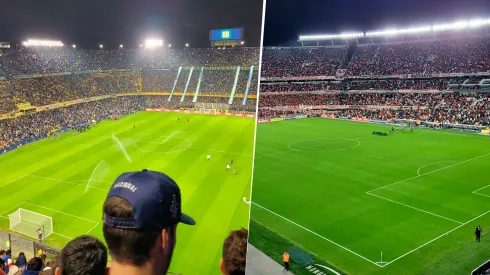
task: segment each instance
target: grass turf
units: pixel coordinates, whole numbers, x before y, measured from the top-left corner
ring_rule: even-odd
[[[5,217],[19,207],[53,217],[54,233],[48,237],[47,243],[60,248],[72,238],[88,233],[103,240],[101,221],[103,201],[111,184],[120,173],[128,171],[137,171],[145,168],[165,172],[179,184],[182,194],[183,212],[193,217],[198,222],[196,226],[179,225],[177,235],[178,240],[170,271],[182,274],[219,274],[219,261],[223,242],[230,231],[248,226],[249,207],[241,198],[249,196],[251,177],[254,130],[254,119],[204,115],[187,115],[175,113],[158,113],[142,112],[114,121],[103,121],[87,132],[77,135],[66,133],[59,139],[45,139],[28,145],[0,157],[2,205],[0,229],[9,231],[9,220]],[[118,138],[130,157],[130,163],[117,144],[111,137],[113,133]],[[238,175],[234,176],[232,171],[227,172],[225,168],[231,159],[235,160],[232,169],[238,169]],[[205,160],[208,152],[211,156],[211,161]],[[90,186],[86,187],[91,177]]]
[[[490,138],[476,135],[456,132],[418,129],[414,132],[398,132],[385,137],[372,135],[373,130],[388,132],[388,126],[337,120],[315,119],[304,119],[258,125],[257,133],[251,218],[313,255],[346,273],[353,274],[466,274],[487,260],[490,254],[490,241],[484,233],[481,244],[474,241],[474,229],[479,223],[487,233],[490,226],[490,187],[482,188],[488,185],[490,154]],[[260,248],[261,236],[252,236],[264,230],[250,230],[250,242]],[[279,256],[287,247],[277,245],[276,252]],[[384,258],[381,263],[381,250]]]

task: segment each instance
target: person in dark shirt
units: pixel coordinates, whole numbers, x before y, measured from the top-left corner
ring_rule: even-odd
[[[476,239],[477,242],[480,242],[481,234],[482,230],[480,226],[481,225],[478,225],[475,231]]]

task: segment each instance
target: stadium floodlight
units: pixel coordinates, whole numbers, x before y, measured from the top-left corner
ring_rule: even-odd
[[[61,41],[43,40],[28,39],[28,40],[23,42],[22,44],[27,47],[63,47],[64,45]]]
[[[71,46],[74,48],[76,48],[76,45],[74,44]]]
[[[143,47],[142,43],[141,45],[140,43],[140,47]]]
[[[413,33],[419,33],[432,31],[430,26],[422,26],[424,27],[419,27],[403,29],[389,29],[381,31],[367,32],[366,35],[371,37],[376,36],[385,36],[402,34]]]
[[[123,44],[120,44],[119,48],[122,49],[123,48]]]
[[[100,49],[103,49],[103,45],[101,43],[99,46]]]
[[[145,42],[145,48],[153,48],[162,47],[163,45],[163,40],[161,39],[147,39]]]
[[[299,38],[300,41],[315,41],[322,40],[341,39],[356,38],[363,37],[365,33],[359,32],[355,33],[347,33],[335,34],[315,35],[300,35]]]
[[[171,48],[171,44],[168,44],[168,47]]]
[[[245,44],[245,41],[242,41],[240,42],[242,46],[243,45]]]
[[[185,46],[188,47],[191,45],[188,43],[186,43]]]

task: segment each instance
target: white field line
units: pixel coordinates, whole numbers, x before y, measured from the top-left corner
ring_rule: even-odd
[[[24,203],[21,203],[7,210],[0,214],[0,217],[4,217],[5,214],[13,210],[14,209],[18,208]]]
[[[56,179],[42,176],[31,174],[31,176],[45,179],[54,181],[66,183],[83,187],[85,187],[88,185],[79,184],[72,182]],[[104,189],[96,187],[92,187],[90,185],[89,188],[96,189],[96,190],[105,191],[105,192],[109,191],[108,189]]]
[[[384,267],[406,256],[423,247],[435,241],[444,236],[446,236],[450,233],[460,228],[489,213],[490,213],[490,210],[486,212],[462,224],[437,237],[433,239],[402,255],[389,262],[385,263],[386,264],[382,266]]]
[[[490,185],[486,185],[488,186],[485,186],[474,191],[471,193],[476,193],[481,190],[486,188],[490,187]]]
[[[87,235],[94,229],[99,225],[98,221],[90,230],[85,233],[85,235]]]
[[[78,216],[74,215],[64,212],[50,208],[34,204],[26,202],[21,203],[24,204],[26,204],[41,208],[45,209],[62,214],[73,217],[74,218],[80,219],[97,224],[98,224],[98,222],[88,219]]]
[[[252,204],[257,206],[281,218],[309,232],[314,235],[335,245],[369,262],[378,266],[380,266],[380,265],[373,261],[349,249],[325,237],[311,230],[292,221],[268,209],[254,202],[251,202]]]
[[[462,164],[468,162],[484,157],[490,155],[490,153],[489,153],[473,158],[463,161],[447,166],[419,175],[402,180],[394,183],[390,184],[377,188],[367,191],[368,192],[373,192],[377,190],[383,189],[390,186],[398,184],[404,182],[420,177],[437,172],[443,170]]]
[[[345,142],[346,141],[353,140],[357,141],[358,139],[369,138],[367,137],[362,137],[358,138],[349,139],[351,138],[343,139],[345,138],[339,138],[338,139],[342,139],[342,140],[335,142],[328,143],[322,144],[318,144],[310,146],[304,147],[305,149],[310,148],[327,145]],[[291,151],[299,151],[301,152],[306,150],[302,150],[291,148],[287,149],[289,150],[284,150],[258,156],[255,156],[255,158],[263,157],[273,155]],[[312,139],[304,139],[306,140],[325,139],[337,139],[337,138],[316,138]],[[352,149],[358,147],[360,144],[360,141],[358,146],[354,147]],[[292,143],[289,143],[288,146],[289,148]],[[339,149],[342,150],[347,150],[345,149]],[[333,151],[338,151],[336,150],[330,150]],[[299,141],[303,141],[305,140],[301,140]],[[350,149],[351,149],[351,148],[347,148]]]
[[[487,188],[490,187],[490,185],[486,185],[488,186],[485,186],[476,190],[471,193],[476,194],[481,196],[490,197],[490,195],[479,193],[477,192],[479,191]]]
[[[20,180],[30,175],[31,174],[27,174],[25,175],[20,177],[9,182],[5,184],[0,186],[0,188],[8,185],[15,182]]]
[[[211,149],[196,147],[191,146],[186,149],[192,149],[208,151],[223,153],[238,155],[250,157],[254,156],[250,154],[245,154],[227,151],[221,150]],[[119,140],[123,141],[125,140],[135,142],[140,142],[152,144],[163,144],[160,142],[153,142],[149,141],[132,139],[126,138],[119,138]],[[182,145],[171,144],[165,143],[166,146],[182,147]],[[109,136],[97,136],[100,137],[111,137]],[[249,122],[252,121],[251,119]],[[89,134],[84,134],[87,135]],[[185,140],[187,139],[182,139]]]
[[[394,203],[410,208],[428,214],[444,219],[460,224],[464,224],[463,223],[446,217],[421,209],[405,204],[389,199],[384,197],[366,192],[366,194]]]
[[[419,176],[421,176],[420,171],[421,169],[431,165],[442,163],[456,162],[458,161],[442,161],[438,162],[435,162],[424,165],[419,168],[418,167],[417,174]]]

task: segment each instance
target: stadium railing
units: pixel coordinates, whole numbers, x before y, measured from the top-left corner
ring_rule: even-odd
[[[41,254],[46,254],[48,260],[60,255],[61,254],[61,250],[26,238],[3,231],[0,231],[0,248],[5,250],[10,249],[12,256],[14,259],[18,256],[20,252],[23,252],[28,260],[34,258],[32,257],[37,257]]]

